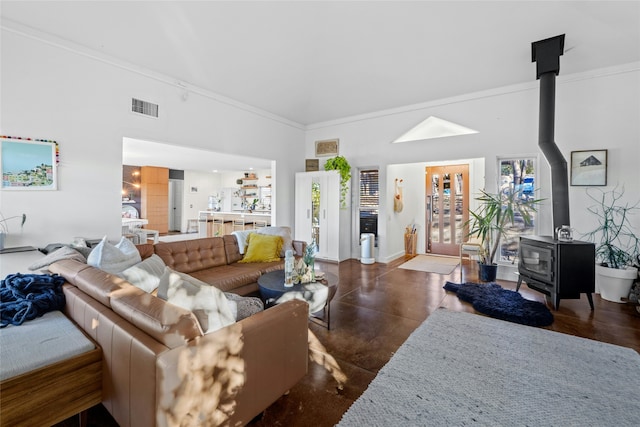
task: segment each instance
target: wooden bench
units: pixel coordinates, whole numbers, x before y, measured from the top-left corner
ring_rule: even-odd
[[[0,345],[2,345],[2,381],[0,381],[0,418],[2,425],[21,426],[52,425],[80,413],[81,426],[87,422],[83,412],[102,401],[102,350],[71,321],[58,310],[18,326],[10,326],[0,330]],[[71,349],[56,350],[55,341],[63,343],[69,341]],[[25,364],[23,358],[29,359]]]

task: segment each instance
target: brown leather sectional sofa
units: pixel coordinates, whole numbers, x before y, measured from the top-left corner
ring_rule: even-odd
[[[120,426],[244,425],[270,405],[300,380],[307,372],[308,348],[307,337],[308,307],[305,302],[295,300],[280,304],[204,336],[193,313],[147,293],[116,276],[74,260],[61,260],[49,266],[49,270],[65,277],[66,314],[102,347],[104,358],[102,366],[103,388],[102,403]],[[257,270],[281,267],[276,263],[260,266],[226,261],[234,256],[232,236],[226,236],[138,247],[144,258],[154,251],[171,267],[213,284],[226,291],[247,294],[257,290]]]
[[[257,280],[261,274],[285,268],[283,260],[272,262],[250,263],[237,263],[243,256],[239,250],[237,239],[232,234],[219,237],[212,237],[172,242],[163,242],[156,244],[148,244],[136,245],[143,259],[147,258],[154,253],[160,257],[168,267],[180,272],[188,274],[200,280],[210,284],[226,292],[230,292],[244,296],[258,292]],[[293,240],[292,244],[295,256],[302,256],[306,242]]]

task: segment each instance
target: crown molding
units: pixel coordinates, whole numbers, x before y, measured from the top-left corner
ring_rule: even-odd
[[[329,121],[311,124],[306,126],[307,131],[342,125],[369,120],[411,112],[487,98],[538,89],[539,85],[537,79],[530,82],[517,84],[470,93],[458,96],[429,101],[423,103],[413,104],[401,107],[346,117]],[[627,64],[592,70],[585,72],[557,76],[556,85],[561,85],[581,81],[640,71],[640,62],[632,62]]]
[[[182,90],[186,90],[192,93],[197,94],[217,102],[303,131],[307,128],[302,124],[290,120],[253,106],[232,99],[195,85],[185,82],[163,74],[114,57],[68,40],[43,32],[8,19],[2,18],[0,22],[0,29],[36,41],[94,60],[98,61],[113,67],[128,71]]]

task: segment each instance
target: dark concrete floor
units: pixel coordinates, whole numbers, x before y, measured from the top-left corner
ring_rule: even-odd
[[[363,392],[375,376],[418,325],[440,306],[450,310],[475,312],[469,304],[460,302],[455,294],[445,292],[442,288],[446,280],[458,282],[460,273],[458,267],[450,276],[396,268],[405,260],[400,259],[388,264],[364,265],[353,259],[338,264],[316,263],[319,268],[339,275],[340,285],[331,306],[331,331],[314,323],[309,323],[310,356],[308,373],[287,395],[283,396],[252,422],[251,426],[321,427],[335,425],[350,406]],[[578,300],[562,300],[558,311],[554,311],[555,321],[548,329],[629,347],[640,352],[640,317],[632,306],[604,301],[598,295],[594,295],[595,311],[591,311],[585,296]],[[115,426],[103,407],[99,406],[89,412],[88,426]],[[465,280],[473,281],[477,280],[477,269],[465,261]],[[527,298],[544,302],[544,296],[523,286],[521,293]],[[500,282],[503,287],[515,289],[514,282]],[[72,426],[73,422],[65,422],[63,426]]]

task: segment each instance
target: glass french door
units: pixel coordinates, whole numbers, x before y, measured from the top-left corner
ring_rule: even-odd
[[[464,240],[467,233],[464,226],[469,217],[469,192],[468,165],[449,165],[443,166],[426,167],[425,175],[426,201],[426,252],[435,254],[448,255],[459,255],[459,246]]]

